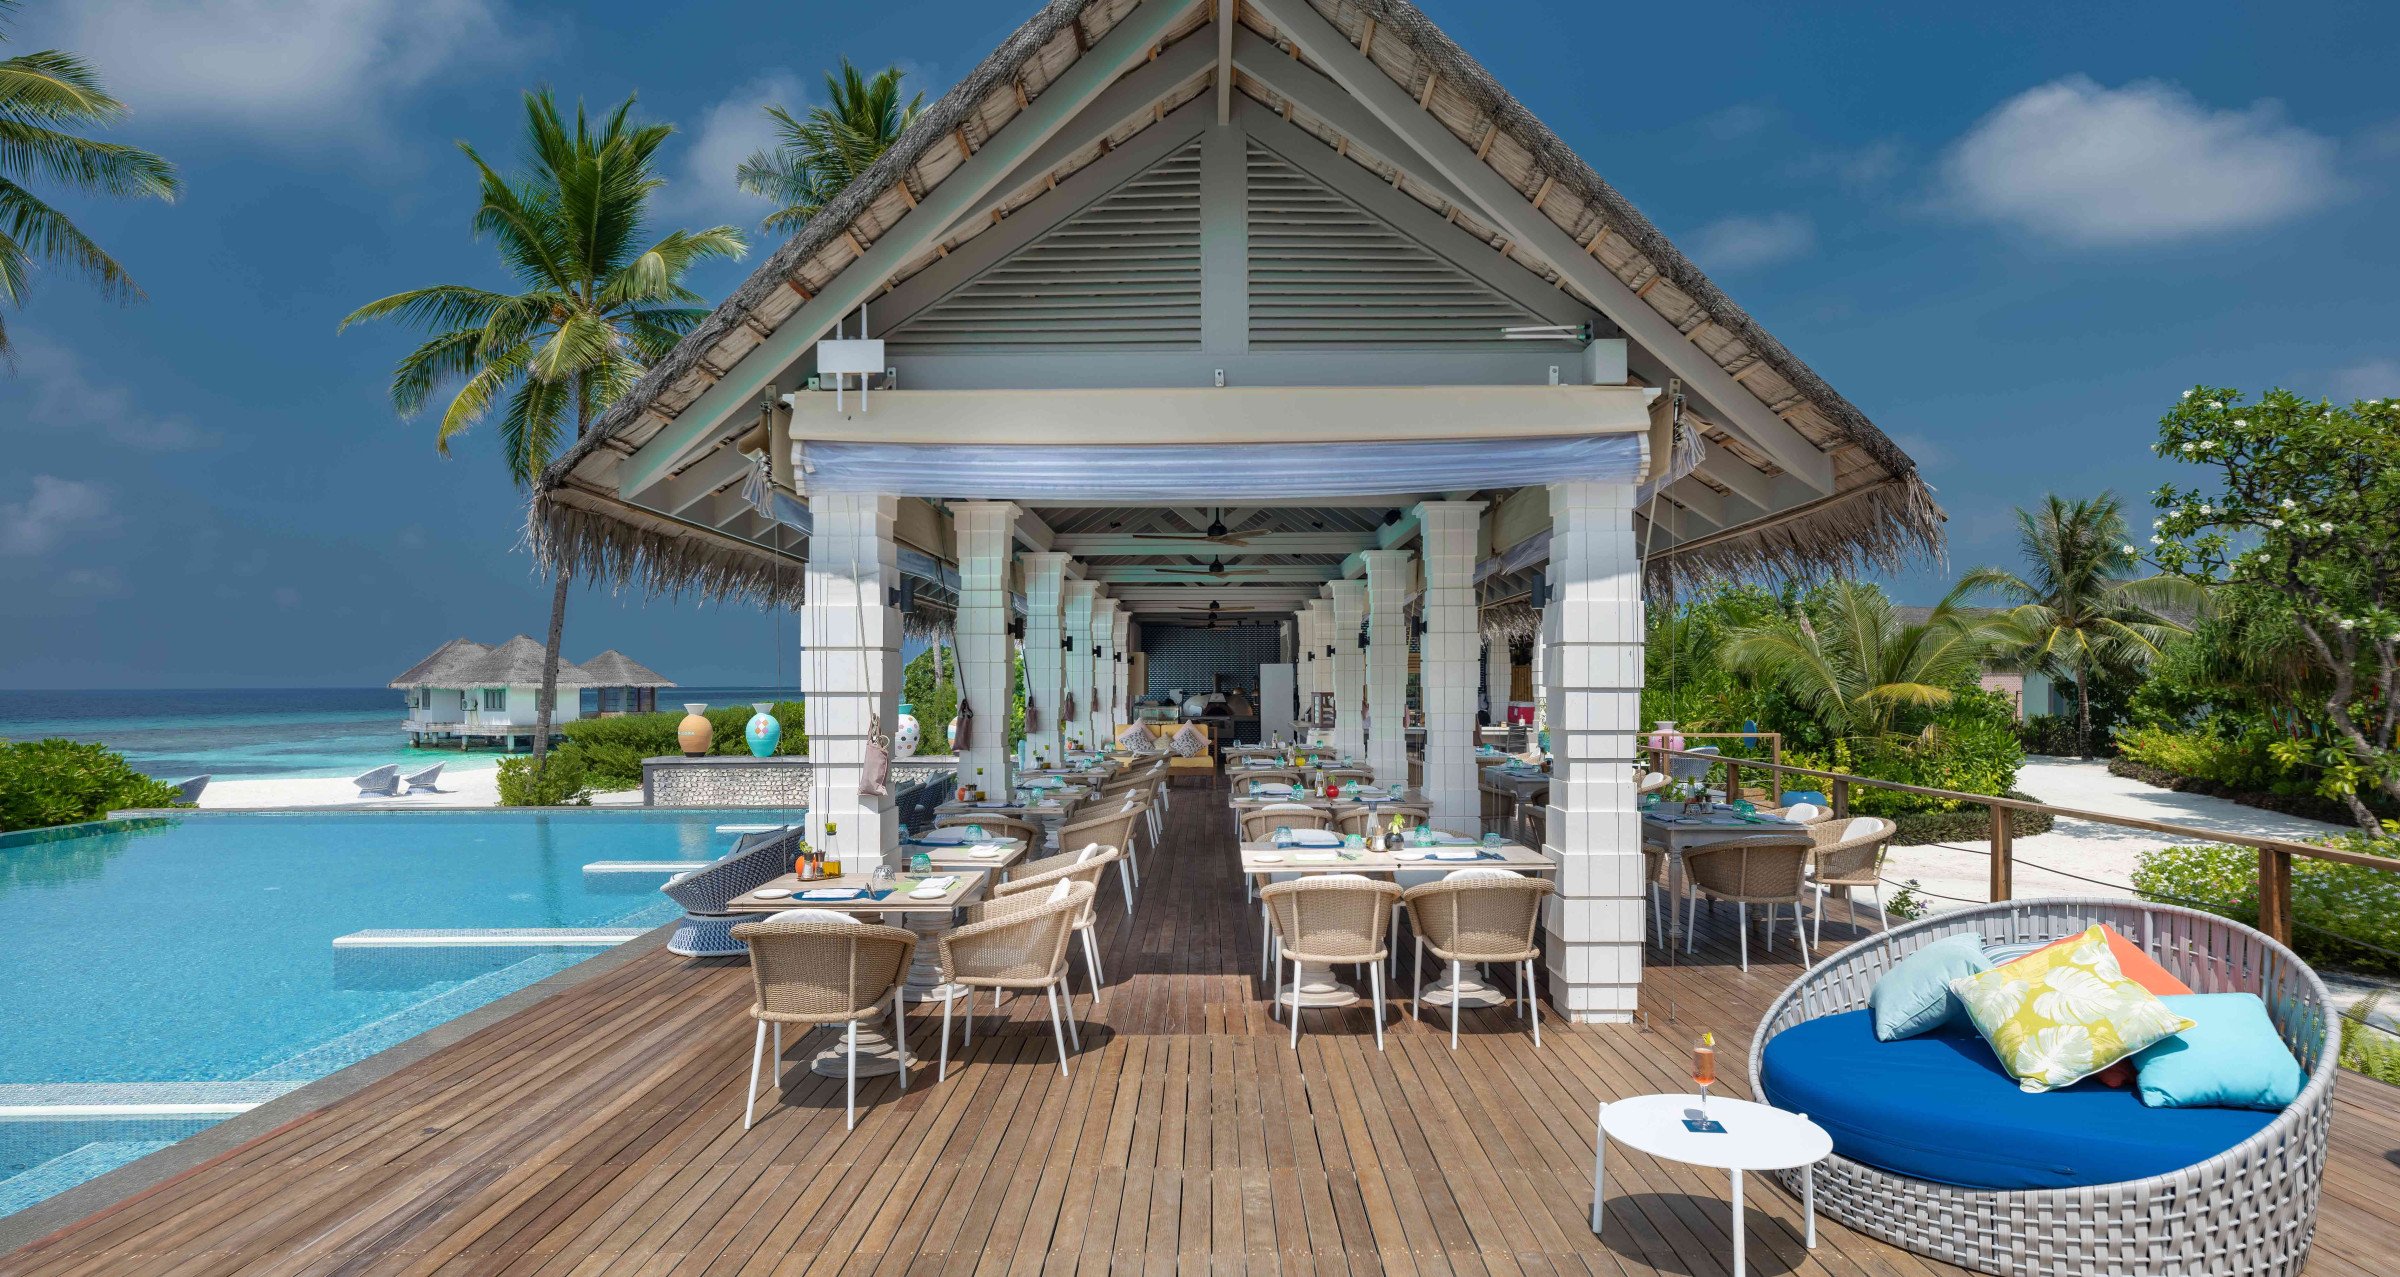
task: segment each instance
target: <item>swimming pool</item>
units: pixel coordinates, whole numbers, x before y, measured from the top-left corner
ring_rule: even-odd
[[[614,935],[650,928],[677,915],[658,889],[669,870],[587,870],[598,862],[705,861],[731,848],[715,826],[796,818],[780,811],[602,810],[566,812],[197,813],[0,836],[0,1143],[0,1213],[2,1217],[602,952]]]

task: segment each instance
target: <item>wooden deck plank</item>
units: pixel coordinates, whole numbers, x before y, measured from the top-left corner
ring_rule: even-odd
[[[841,1083],[805,1069],[827,1032],[787,1041],[779,1091],[763,1095],[756,1129],[740,1124],[749,1045],[747,968],[650,953],[486,1027],[358,1092],[5,1258],[5,1274],[419,1273],[638,1274],[1174,1272],[1718,1274],[1730,1249],[1722,1175],[1612,1151],[1609,1237],[1586,1232],[1593,1107],[1604,1099],[1685,1087],[1688,1041],[1704,1027],[1718,1032],[1722,1059],[1741,1060],[1762,1008],[1799,970],[1791,943],[1738,969],[1728,915],[1703,916],[1700,951],[1670,966],[1653,950],[1641,1024],[1575,1027],[1547,1015],[1539,1051],[1512,1006],[1469,1012],[1455,1052],[1441,1011],[1414,1021],[1396,995],[1380,1053],[1368,1010],[1309,1011],[1295,1052],[1256,975],[1257,911],[1240,900],[1219,790],[1179,786],[1165,846],[1143,849],[1144,888],[1131,915],[1108,883],[1097,930],[1108,986],[1073,998],[1085,1045],[1061,1076],[1043,1000],[1020,996],[983,1014],[940,1085],[932,1080],[939,1008],[913,1010],[909,1043],[919,1065],[904,1096],[890,1077],[862,1082],[858,1128],[844,1130]],[[2393,1272],[2400,1236],[2400,1089],[2343,1078],[2311,1277]],[[1942,1277],[1957,1272],[1823,1221],[1817,1250],[1805,1249],[1797,1202],[1753,1176],[1747,1238],[1760,1270],[1848,1277]]]

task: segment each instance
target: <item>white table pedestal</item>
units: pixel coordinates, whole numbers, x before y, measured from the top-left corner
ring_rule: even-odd
[[[1358,1003],[1361,999],[1355,990],[1335,979],[1329,967],[1303,963],[1301,967],[1297,991],[1288,982],[1278,987],[1277,1000],[1287,1007],[1296,1006],[1307,1009],[1347,1007]]]
[[[1462,967],[1460,978],[1454,985],[1445,965],[1440,979],[1425,988],[1422,999],[1429,1005],[1448,1007],[1454,1006],[1472,1008],[1497,1006],[1506,1000],[1505,994],[1478,978],[1476,967]]]
[[[896,1045],[886,1030],[889,1014],[872,1024],[860,1024],[858,1032],[858,1076],[865,1077],[895,1074],[900,1071],[900,1060]],[[808,1067],[816,1075],[838,1079],[848,1077],[846,1026],[836,1025],[833,1044],[810,1059]]]
[[[964,991],[964,987],[943,982],[940,967],[939,937],[948,930],[949,918],[945,915],[913,912],[903,915],[886,915],[887,921],[915,932],[918,939],[902,996],[911,1003],[943,1001]]]

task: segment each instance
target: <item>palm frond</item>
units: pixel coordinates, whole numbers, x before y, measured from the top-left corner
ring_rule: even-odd
[[[12,181],[0,177],[0,257],[13,251],[25,257],[50,263],[88,276],[109,300],[133,300],[143,295],[120,264],[90,239],[65,216]],[[13,302],[22,297],[22,284],[11,288],[7,298]]]

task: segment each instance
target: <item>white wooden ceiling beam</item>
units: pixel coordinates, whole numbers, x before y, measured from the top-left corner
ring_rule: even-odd
[[[1210,585],[1221,584],[1228,588],[1285,583],[1316,583],[1336,579],[1340,570],[1334,565],[1275,564],[1235,567],[1221,582],[1209,576],[1197,575],[1200,567],[1179,560],[1175,563],[1093,566],[1088,571],[1089,578],[1114,584],[1136,583]]]
[[[1120,532],[1101,533],[1060,533],[1053,538],[1052,549],[1085,557],[1099,557],[1174,554],[1197,554],[1229,558],[1269,555],[1344,554],[1376,546],[1374,535],[1366,532],[1285,532],[1248,534],[1245,545],[1139,537]]]

